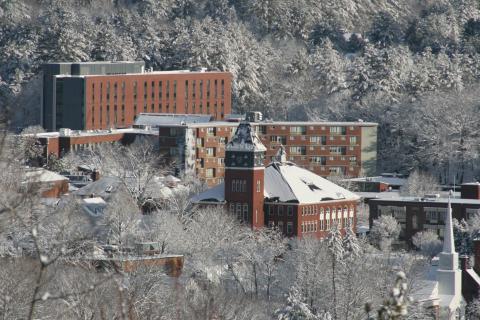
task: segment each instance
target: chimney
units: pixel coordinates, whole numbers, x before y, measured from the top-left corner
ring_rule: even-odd
[[[466,270],[471,268],[470,265],[469,256],[467,255],[463,255],[461,256],[460,257],[460,261],[461,269],[462,271],[466,271]]]
[[[92,181],[98,181],[100,178],[100,172],[96,169],[94,169],[91,173],[91,177]]]
[[[476,273],[480,275],[480,238],[479,240],[478,238],[473,241],[473,245],[474,263],[474,269],[476,272]]]
[[[474,183],[465,183],[461,185],[461,198],[464,199],[475,199],[479,200],[480,198],[480,185],[479,181]]]

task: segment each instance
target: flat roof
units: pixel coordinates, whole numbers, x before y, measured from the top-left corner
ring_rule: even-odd
[[[280,122],[270,121],[265,121],[261,122],[251,122],[252,127],[253,126],[283,125],[288,126],[360,126],[364,127],[371,126],[378,126],[378,123],[356,122],[310,122],[306,121],[302,122],[292,122],[284,121]],[[182,125],[180,124],[161,124],[157,126],[162,127],[190,127],[197,128],[206,127],[225,126],[229,126],[234,127],[238,126],[240,122],[222,121],[211,121],[213,122],[201,123],[186,123]]]
[[[314,122],[306,121],[270,121],[266,120],[268,121],[254,122],[250,123],[253,125],[288,125],[309,126],[313,125],[338,126],[378,126],[378,123],[358,121],[338,122],[340,121],[312,121]]]
[[[397,202],[414,203],[435,204],[443,204],[448,205],[448,198],[433,198],[411,197],[400,197],[398,198],[373,198],[368,201],[371,202],[392,202],[390,203]],[[451,204],[465,204],[480,205],[480,200],[474,199],[451,198]]]
[[[141,61],[97,61],[77,62],[50,62],[44,63],[41,65],[83,65],[102,64],[144,64],[144,61],[139,60]]]
[[[362,182],[369,183],[367,182],[383,183],[396,186],[403,186],[405,183],[407,179],[402,177],[393,177],[387,176],[389,177],[383,176],[375,176],[371,177],[362,177],[346,179],[344,181],[358,182]]]
[[[202,71],[180,70],[173,70],[171,71],[150,71],[135,73],[108,74],[102,74],[80,75],[75,75],[63,74],[55,75],[55,77],[60,78],[80,78],[103,77],[138,76],[162,75],[170,75],[174,74],[178,75],[191,74],[199,75],[197,74],[227,74],[231,75],[231,73],[227,71]]]
[[[40,138],[65,137],[74,137],[95,136],[99,136],[112,135],[126,133],[146,134],[151,135],[158,135],[158,130],[151,130],[136,128],[120,128],[122,129],[102,130],[71,130],[69,134],[58,132],[53,132],[33,134],[28,134]]]

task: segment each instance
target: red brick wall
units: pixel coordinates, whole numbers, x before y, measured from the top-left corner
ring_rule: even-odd
[[[223,119],[225,115],[231,113],[231,74],[227,72],[186,72],[184,73],[165,73],[161,74],[151,73],[126,75],[92,76],[86,77],[85,129],[107,129],[111,127],[127,127],[132,125],[137,114],[145,112],[151,113],[202,114],[211,114],[218,120]],[[107,87],[110,82],[110,90],[109,101],[107,97]],[[134,95],[134,82],[137,82],[136,99]],[[117,92],[115,101],[115,84],[117,84]],[[117,118],[115,122],[115,105],[117,112]],[[188,94],[186,90],[186,81],[188,81]],[[193,92],[193,85],[195,81],[195,92]],[[174,93],[175,81],[176,83],[176,93]],[[161,99],[160,96],[160,81],[161,83]],[[107,114],[107,104],[110,108]],[[223,97],[222,94],[222,80],[223,82]],[[124,105],[124,112],[121,110]],[[134,106],[136,101],[136,110]]]
[[[89,144],[96,144],[110,142],[121,142],[124,137],[124,133],[113,134],[107,133],[105,134],[92,135],[74,136],[64,136],[60,137],[60,144],[59,148],[61,153],[64,154],[68,152],[73,149],[74,150],[77,148],[82,148]]]
[[[230,203],[248,203],[248,208],[249,222],[254,229],[263,227],[265,226],[263,206],[264,200],[264,169],[250,170],[245,170],[227,169],[225,172],[225,198],[228,207]],[[245,192],[232,192],[232,180],[246,180],[246,188]],[[257,180],[260,180],[260,190],[258,193],[256,187],[257,183]]]
[[[44,184],[41,188],[45,190],[42,193],[42,197],[49,198],[58,198],[62,195],[68,193],[69,188],[68,184],[68,180],[60,180],[62,181],[51,182],[53,183]]]
[[[294,222],[294,235],[300,237],[310,235],[319,238],[323,238],[327,237],[329,232],[325,218],[327,208],[330,208],[330,217],[332,217],[333,208],[342,208],[342,219],[338,219],[336,220],[339,224],[342,234],[345,233],[344,229],[346,226],[343,219],[343,210],[346,205],[348,214],[352,208],[354,211],[352,224],[354,233],[356,230],[356,201],[330,201],[332,202],[311,204],[305,205],[277,203],[266,203],[267,208],[265,213],[266,221],[266,226],[273,222],[274,226],[278,227],[278,222],[283,221],[283,232],[286,236],[286,224],[289,222]],[[324,217],[324,226],[323,231],[321,228],[320,217],[321,209],[323,209]],[[294,206],[293,217],[288,216],[287,211],[286,212],[288,206]],[[269,206],[273,206],[273,214],[270,213]],[[284,207],[281,215],[279,209],[280,205]],[[314,230],[310,230],[306,226],[310,224]],[[315,230],[315,222],[317,226]]]
[[[359,176],[361,169],[361,126],[342,126],[346,128],[345,136],[330,135],[330,129],[332,125],[314,124],[306,126],[305,135],[290,135],[290,128],[293,124],[253,124],[262,142],[267,148],[265,166],[270,163],[272,158],[276,154],[281,143],[271,142],[271,136],[286,136],[285,144],[288,159],[300,166],[324,177],[330,175],[329,168],[333,166],[340,166],[345,168],[346,174],[353,177]],[[207,135],[207,127],[195,128],[196,138],[201,138],[204,143],[203,147],[196,144],[196,173],[199,178],[205,181],[209,186],[213,186],[221,182],[224,176],[223,171],[224,165],[219,163],[217,159],[209,159],[205,152],[205,147],[215,147],[217,151],[216,158],[224,157],[225,143],[220,142],[221,137],[228,141],[233,134],[237,124],[233,123],[215,127],[215,132],[213,136]],[[176,147],[175,139],[170,137],[169,128],[164,127],[159,130],[160,149],[168,156],[169,147]],[[306,155],[291,155],[290,146],[306,146]],[[330,146],[341,146],[346,148],[345,155],[334,155],[330,153]],[[315,144],[309,140],[313,136],[326,136],[326,145]],[[321,165],[312,162],[312,156],[326,156],[326,165]],[[215,168],[216,175],[212,178],[206,178],[205,169],[210,167]],[[357,143],[350,145],[350,137],[356,137]],[[356,161],[352,164],[349,157],[356,157]],[[329,157],[335,158],[331,161]]]

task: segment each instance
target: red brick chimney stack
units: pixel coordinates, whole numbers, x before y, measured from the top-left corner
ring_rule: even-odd
[[[465,271],[471,268],[470,265],[469,256],[467,255],[464,255],[460,256],[460,262],[461,270],[464,271]]]

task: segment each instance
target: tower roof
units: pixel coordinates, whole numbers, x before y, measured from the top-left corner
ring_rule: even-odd
[[[242,121],[238,126],[232,140],[228,143],[226,147],[226,151],[266,151],[266,147],[262,143],[249,122]]]

